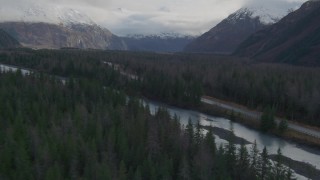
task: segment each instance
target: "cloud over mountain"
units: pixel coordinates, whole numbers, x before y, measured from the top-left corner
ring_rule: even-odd
[[[84,12],[97,23],[108,28],[113,32],[119,35],[142,33],[150,33],[148,34],[163,32],[179,32],[187,34],[199,34],[208,30],[222,19],[226,17],[231,13],[248,3],[259,3],[263,2],[272,3],[279,3],[280,6],[282,1],[291,1],[289,0],[270,0],[266,1],[260,0],[199,0],[195,1],[191,0],[138,0],[136,1],[128,0],[52,0],[9,0],[0,0],[2,5],[2,9],[6,9],[5,16],[1,16],[1,20],[16,16],[15,13],[19,13],[16,7],[27,6],[31,4],[37,4],[40,6],[48,6],[46,7],[58,6],[66,8],[71,7],[80,11]],[[302,1],[300,0],[290,0],[293,1]]]

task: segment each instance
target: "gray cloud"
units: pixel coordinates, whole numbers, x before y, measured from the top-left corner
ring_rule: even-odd
[[[199,34],[208,30],[231,13],[247,4],[254,4],[275,5],[279,7],[285,7],[289,4],[286,2],[300,3],[306,0],[196,0],[137,0],[135,1],[129,0],[49,0],[0,0],[0,3],[4,6],[27,6],[31,4],[39,4],[42,6],[61,6],[70,7],[84,12],[97,23],[109,29],[116,34],[121,35],[136,33],[155,33],[172,31],[191,34]]]

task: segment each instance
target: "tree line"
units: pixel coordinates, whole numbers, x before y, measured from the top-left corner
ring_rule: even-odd
[[[0,62],[36,69],[43,72],[70,77],[81,77],[85,76],[102,80],[116,88],[124,90],[129,94],[137,95],[138,94],[184,107],[200,105],[200,97],[205,94],[211,96],[224,100],[238,103],[260,111],[270,107],[274,109],[276,115],[290,120],[294,120],[311,125],[320,126],[320,103],[320,72],[318,67],[301,67],[277,64],[258,64],[247,59],[243,59],[227,56],[204,55],[194,54],[163,54],[136,52],[106,51],[60,50],[40,50],[36,51],[26,50],[25,51],[0,53]],[[116,71],[106,70],[111,68],[102,62],[110,62],[120,65],[123,70],[139,77],[136,81],[128,80]]]
[[[263,112],[266,108],[273,108],[275,115],[291,120],[320,127],[320,103],[320,69],[317,67],[303,67],[280,64],[266,64],[253,62],[247,59],[241,59],[234,57],[224,56],[189,54],[175,54],[171,55],[155,54],[138,54],[128,53],[119,58],[113,59],[113,62],[122,64],[129,71],[137,74],[142,77],[147,77],[151,72],[160,71],[171,78],[179,77],[183,78],[186,75],[193,77],[195,81],[201,84],[203,94],[224,100],[238,103]],[[110,54],[118,54],[114,52]]]

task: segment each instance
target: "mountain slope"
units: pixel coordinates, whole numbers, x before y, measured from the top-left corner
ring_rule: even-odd
[[[69,26],[65,26],[45,23],[36,23],[14,22],[8,22],[4,23],[0,23],[0,27],[15,38],[24,46],[37,49],[46,48],[51,49],[55,49],[65,47],[83,48],[104,49],[118,49],[122,50],[126,49],[126,46],[122,40],[116,36],[111,33],[111,32],[96,25],[88,25],[74,24]]]
[[[26,4],[11,6],[9,5],[0,7],[0,13],[1,21],[6,22],[24,22],[37,23],[42,22],[52,24],[68,25],[73,24],[78,24],[95,25],[94,21],[88,16],[84,13],[74,9],[60,6],[53,5],[49,7],[41,3],[37,4],[31,3]]]
[[[128,46],[128,50],[137,51],[143,51],[162,52],[178,52],[182,51],[184,47],[194,39],[194,37],[186,35],[182,35],[169,33],[170,34],[166,33],[165,34],[147,35],[130,35],[122,38]]]
[[[276,62],[305,65],[320,65],[320,1],[308,1],[302,5],[300,9],[291,13],[279,22],[270,27],[256,33],[251,36],[239,46],[235,53],[236,55],[249,57],[253,57],[259,61]]]
[[[7,15],[7,11],[4,7],[0,8],[0,22],[1,20],[0,27],[19,41],[24,46],[37,49],[46,48],[51,49],[55,49],[64,47],[81,48],[106,49],[126,50],[126,44],[118,37],[114,35],[108,30],[97,25],[85,14],[73,9],[57,7],[46,8],[34,4],[29,7],[16,7],[12,9],[8,8],[14,13]]]
[[[219,53],[224,54],[229,54],[233,52],[238,46],[242,42],[246,39],[252,34],[273,24],[287,14],[288,9],[296,7],[296,3],[287,3],[286,8],[280,7],[276,7],[272,5],[264,6],[256,4],[240,9],[226,18],[210,30],[204,34],[188,45],[186,46],[185,51],[192,52]]]
[[[191,43],[186,46],[185,51],[191,52],[195,52],[218,53],[225,54],[232,53],[235,48],[252,33],[265,27],[265,25],[260,22],[259,18],[253,18],[250,16],[250,12],[245,9],[241,9],[235,13],[231,15],[209,31],[204,34]]]
[[[18,41],[12,37],[7,33],[1,29],[0,30],[0,48],[13,48],[20,47],[20,45]]]

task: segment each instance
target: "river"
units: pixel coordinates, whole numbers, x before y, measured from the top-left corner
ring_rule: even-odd
[[[22,75],[24,76],[29,75],[34,72],[35,72],[34,70],[25,68],[21,68],[16,66],[1,64],[0,65],[0,72],[6,72],[4,73],[11,72],[18,72],[16,71],[20,70]],[[52,76],[59,80],[64,84],[66,84],[67,78],[59,76],[54,75]]]
[[[0,64],[0,71],[3,72],[11,72],[9,71],[16,72],[18,70],[20,70],[22,74],[22,75],[26,75],[30,74],[31,71],[27,69],[20,69],[19,67],[8,65]]]
[[[171,116],[177,115],[180,119],[180,123],[184,126],[188,124],[189,118],[194,124],[199,121],[201,125],[206,126],[213,126],[225,129],[229,131],[232,125],[234,132],[235,136],[241,137],[252,143],[256,141],[258,147],[261,152],[265,145],[269,154],[276,154],[278,149],[281,148],[283,155],[297,161],[304,162],[308,163],[314,166],[318,169],[320,168],[320,151],[315,149],[311,149],[302,145],[297,144],[277,137],[272,135],[263,133],[258,131],[254,129],[249,128],[239,123],[233,122],[230,120],[225,118],[212,116],[202,113],[196,111],[183,109],[171,106],[157,102],[148,100],[144,100],[144,104],[148,104],[150,108],[150,112],[154,115],[160,107],[166,108],[169,112]],[[215,135],[217,145],[224,144],[228,142],[222,139]],[[302,176],[297,175],[297,179],[308,179]],[[248,149],[252,146],[251,144],[247,145]]]

